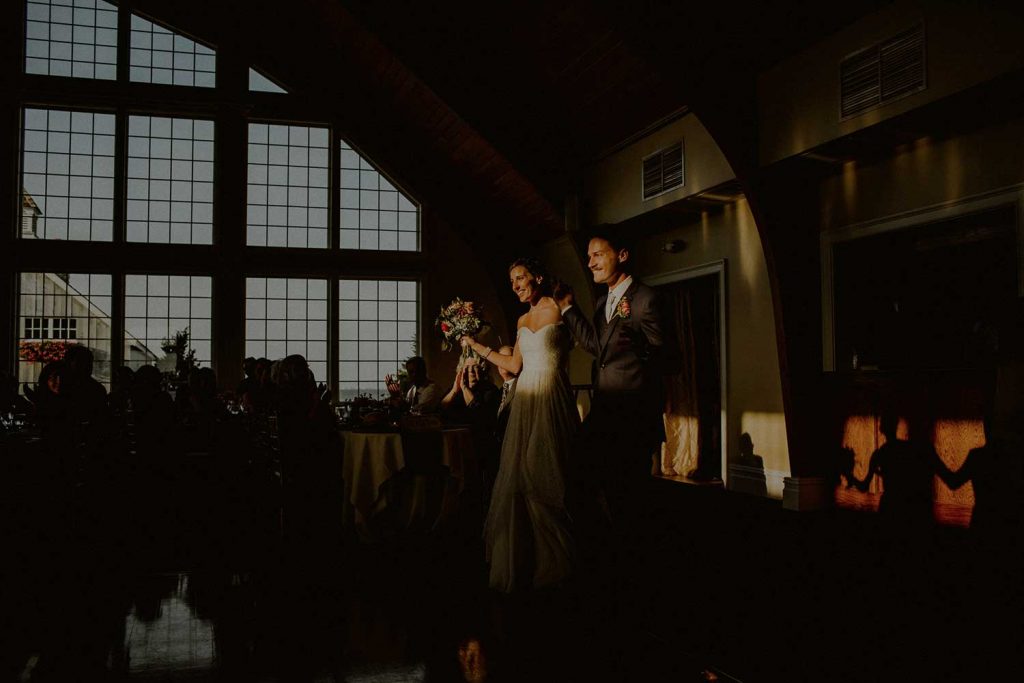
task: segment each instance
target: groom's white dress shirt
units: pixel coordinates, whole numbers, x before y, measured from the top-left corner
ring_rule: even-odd
[[[614,287],[609,290],[608,297],[605,308],[605,313],[606,321],[610,322],[614,313],[616,307],[619,301],[632,283],[632,276],[627,276],[624,280]],[[562,316],[572,305],[561,307]]]
[[[609,290],[608,297],[605,308],[606,321],[611,322],[618,303],[633,281],[632,276],[627,276],[624,280],[614,287]]]

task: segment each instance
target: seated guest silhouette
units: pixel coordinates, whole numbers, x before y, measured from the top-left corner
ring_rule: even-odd
[[[467,358],[463,364],[457,369],[452,388],[440,403],[445,418],[449,421],[479,426],[489,435],[494,431],[501,394],[489,377],[489,364],[481,359]]]
[[[272,411],[275,406],[275,394],[276,390],[271,375],[272,362],[267,358],[260,358],[255,362],[254,371],[254,380],[240,396],[243,410],[248,413],[264,414]]]
[[[253,357],[246,357],[243,362],[243,369],[244,377],[237,387],[235,392],[238,397],[242,397],[246,393],[255,387],[257,383],[256,373],[257,365],[257,360]]]
[[[495,439],[495,435],[501,392],[492,381],[489,371],[490,365],[484,360],[471,357],[466,359],[456,373],[456,378],[451,390],[442,400],[442,415],[448,423],[469,424],[473,437],[474,449],[483,473],[484,499],[488,496],[489,484],[496,469],[500,441]]]
[[[439,411],[442,395],[435,382],[428,377],[425,360],[420,356],[413,356],[406,361],[406,367],[409,377],[410,385],[403,396],[401,387],[395,379],[390,375],[385,378],[386,386],[392,398],[402,398],[412,413],[421,414],[433,414]]]

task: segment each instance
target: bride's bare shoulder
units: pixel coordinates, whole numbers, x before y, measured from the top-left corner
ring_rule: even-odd
[[[530,315],[529,311],[520,316],[517,322],[517,329],[524,326],[528,324]]]
[[[557,321],[561,319],[561,311],[556,301],[551,297],[543,297],[536,308],[539,315],[546,321]]]

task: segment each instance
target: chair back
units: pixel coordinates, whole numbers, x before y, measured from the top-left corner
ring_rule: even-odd
[[[406,467],[410,473],[428,475],[437,473],[441,467],[442,443],[441,423],[439,417],[433,416],[406,415],[400,422],[401,436],[403,451]]]

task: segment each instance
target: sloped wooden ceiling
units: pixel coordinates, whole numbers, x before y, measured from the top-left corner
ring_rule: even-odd
[[[286,3],[237,0],[121,0],[123,4],[219,45],[231,44],[265,70],[289,84],[295,96],[336,111],[354,142],[422,199],[462,230],[476,247],[490,248],[485,233],[504,235],[501,248],[514,250],[558,235],[563,231],[562,202],[577,191],[581,166],[652,123],[689,104],[715,134],[736,139],[724,150],[734,163],[750,161],[756,135],[754,81],[757,71],[817,40],[885,2],[881,0],[854,0],[839,5],[811,0],[742,4],[703,2],[594,3],[581,0],[490,3],[365,0],[292,0]]]
[[[540,242],[558,234],[564,228],[560,207],[550,201],[506,157],[428,87],[379,40],[338,3],[325,0],[293,0],[287,3],[229,0],[212,3],[205,0],[133,0],[130,8],[219,46],[231,45],[253,63],[287,84],[293,97],[310,103],[311,116],[331,115],[341,121],[343,133],[422,201],[454,225],[479,249],[491,244],[488,236],[514,237],[508,248],[531,242]]]

